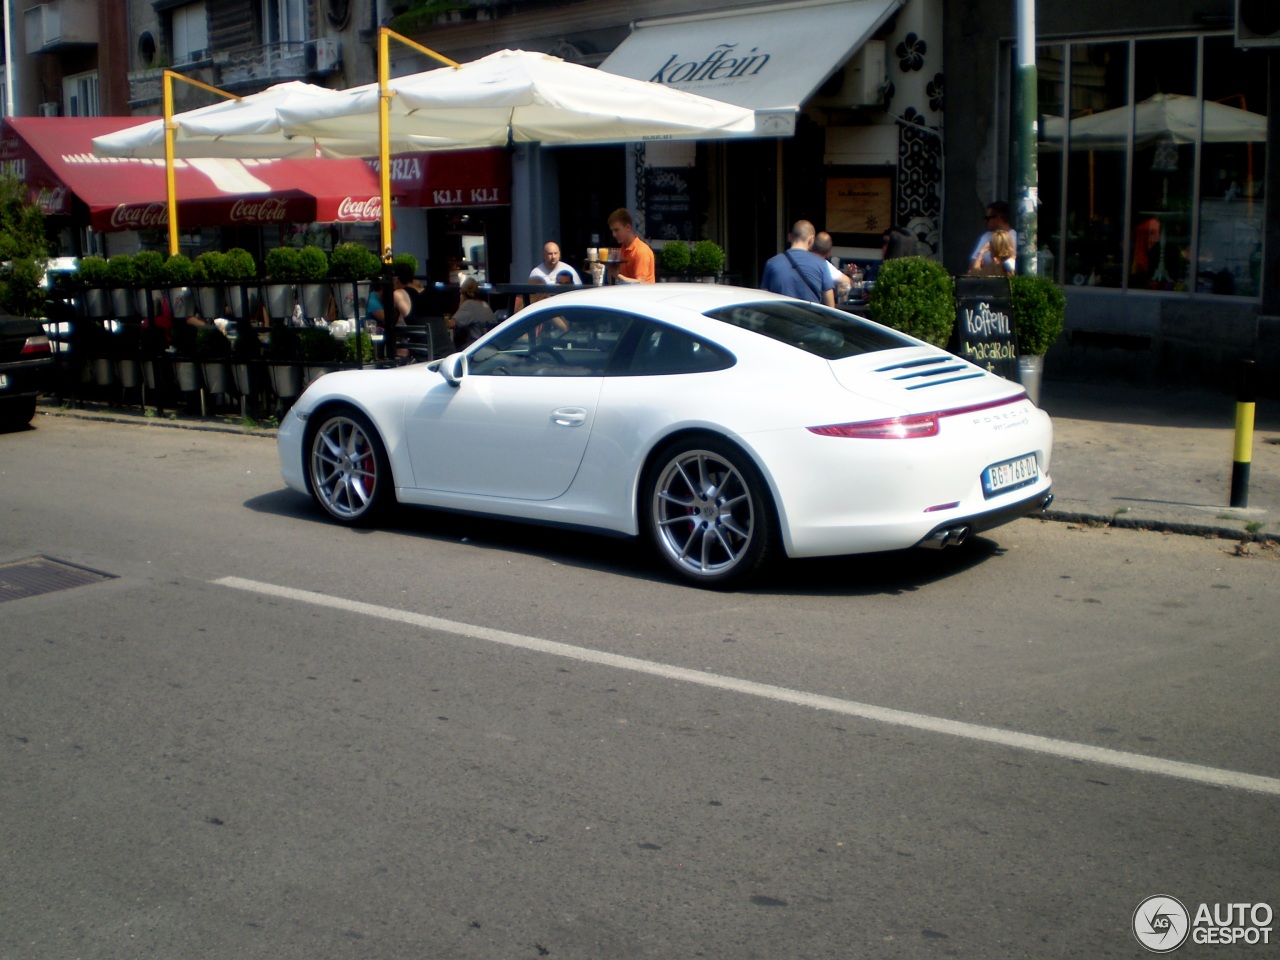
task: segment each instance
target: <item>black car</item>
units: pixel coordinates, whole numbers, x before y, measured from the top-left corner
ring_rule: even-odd
[[[37,320],[0,314],[0,430],[11,430],[29,423],[34,417],[38,394],[53,388],[55,374],[55,362],[49,339],[41,322]]]

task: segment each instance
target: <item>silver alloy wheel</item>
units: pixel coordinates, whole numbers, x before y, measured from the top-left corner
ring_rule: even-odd
[[[705,449],[682,450],[661,469],[653,489],[652,515],[660,548],[681,571],[695,578],[720,576],[737,566],[750,549],[756,532],[757,520],[751,489],[741,472],[721,454]]]
[[[335,415],[324,422],[313,436],[310,455],[310,480],[313,491],[323,507],[337,519],[353,521],[368,513],[375,501],[380,483],[378,454],[364,425],[347,416]]]

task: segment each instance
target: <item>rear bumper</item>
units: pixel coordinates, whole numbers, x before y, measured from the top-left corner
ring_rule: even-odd
[[[1028,497],[992,510],[952,519],[933,528],[916,546],[936,548],[959,544],[971,534],[983,532],[1046,509],[1054,499],[1051,489],[1045,488]]]
[[[54,360],[50,358],[46,360],[28,361],[12,363],[0,363],[0,379],[7,384],[0,388],[0,399],[11,397],[30,396],[49,391],[54,387],[56,369]]]

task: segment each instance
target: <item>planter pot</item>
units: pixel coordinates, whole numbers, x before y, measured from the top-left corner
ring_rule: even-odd
[[[252,315],[256,299],[255,291],[237,283],[227,288],[228,314],[231,318],[239,319]]]
[[[1024,387],[1032,403],[1039,407],[1044,356],[1040,355],[1023,355],[1018,357],[1018,371],[1019,381]]]
[[[302,392],[302,369],[298,365],[279,363],[274,363],[269,365],[272,388],[277,397],[285,398],[296,396]]]
[[[330,288],[328,283],[310,283],[302,285],[302,300],[304,316],[310,319],[326,317],[330,295]]]
[[[116,362],[116,373],[121,386],[128,389],[137,388],[141,382],[141,362],[135,359],[121,359]]]
[[[290,284],[268,284],[265,288],[267,313],[272,320],[287,320],[292,314],[295,300],[294,291],[294,286]]]
[[[110,290],[112,306],[112,315],[118,318],[133,317],[136,305],[134,291],[124,288],[114,288]]]
[[[224,361],[201,362],[201,373],[206,390],[212,394],[230,394],[233,380],[231,373],[231,365]]]
[[[198,364],[193,361],[181,360],[175,360],[172,365],[179,390],[186,392],[192,392],[200,389],[200,377]]]
[[[237,392],[242,396],[250,397],[257,393],[257,377],[255,368],[253,364],[246,362],[233,364],[232,369]]]
[[[192,288],[184,286],[169,288],[168,294],[171,311],[176,319],[185,319],[193,315],[196,310],[196,300]]]
[[[195,293],[201,316],[207,319],[212,319],[222,315],[222,292],[220,287],[212,286],[200,286],[195,288]]]
[[[157,385],[165,382],[167,361],[159,359],[142,360],[142,375],[146,388],[153,391],[157,389]]]
[[[99,386],[112,386],[116,381],[114,363],[110,359],[100,358],[95,358],[92,363],[94,382]]]
[[[358,305],[356,285],[349,281],[335,282],[335,296],[338,305],[339,317],[343,319],[352,320],[356,318]],[[364,297],[364,303],[367,304],[367,291]]]
[[[106,288],[93,287],[85,289],[83,296],[83,300],[87,316],[95,318],[105,318],[111,316],[113,310],[110,292]]]
[[[304,376],[305,382],[308,386],[323,375],[339,370],[340,366],[336,364],[307,364],[304,368]]]
[[[159,313],[159,301],[165,297],[167,291],[160,289],[139,289],[134,291],[137,311],[138,315],[144,317],[151,316]]]

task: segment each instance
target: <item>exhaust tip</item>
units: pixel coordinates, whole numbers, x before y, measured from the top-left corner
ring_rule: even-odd
[[[949,546],[958,546],[966,541],[970,533],[970,527],[965,525],[950,531],[950,537],[947,544]]]

